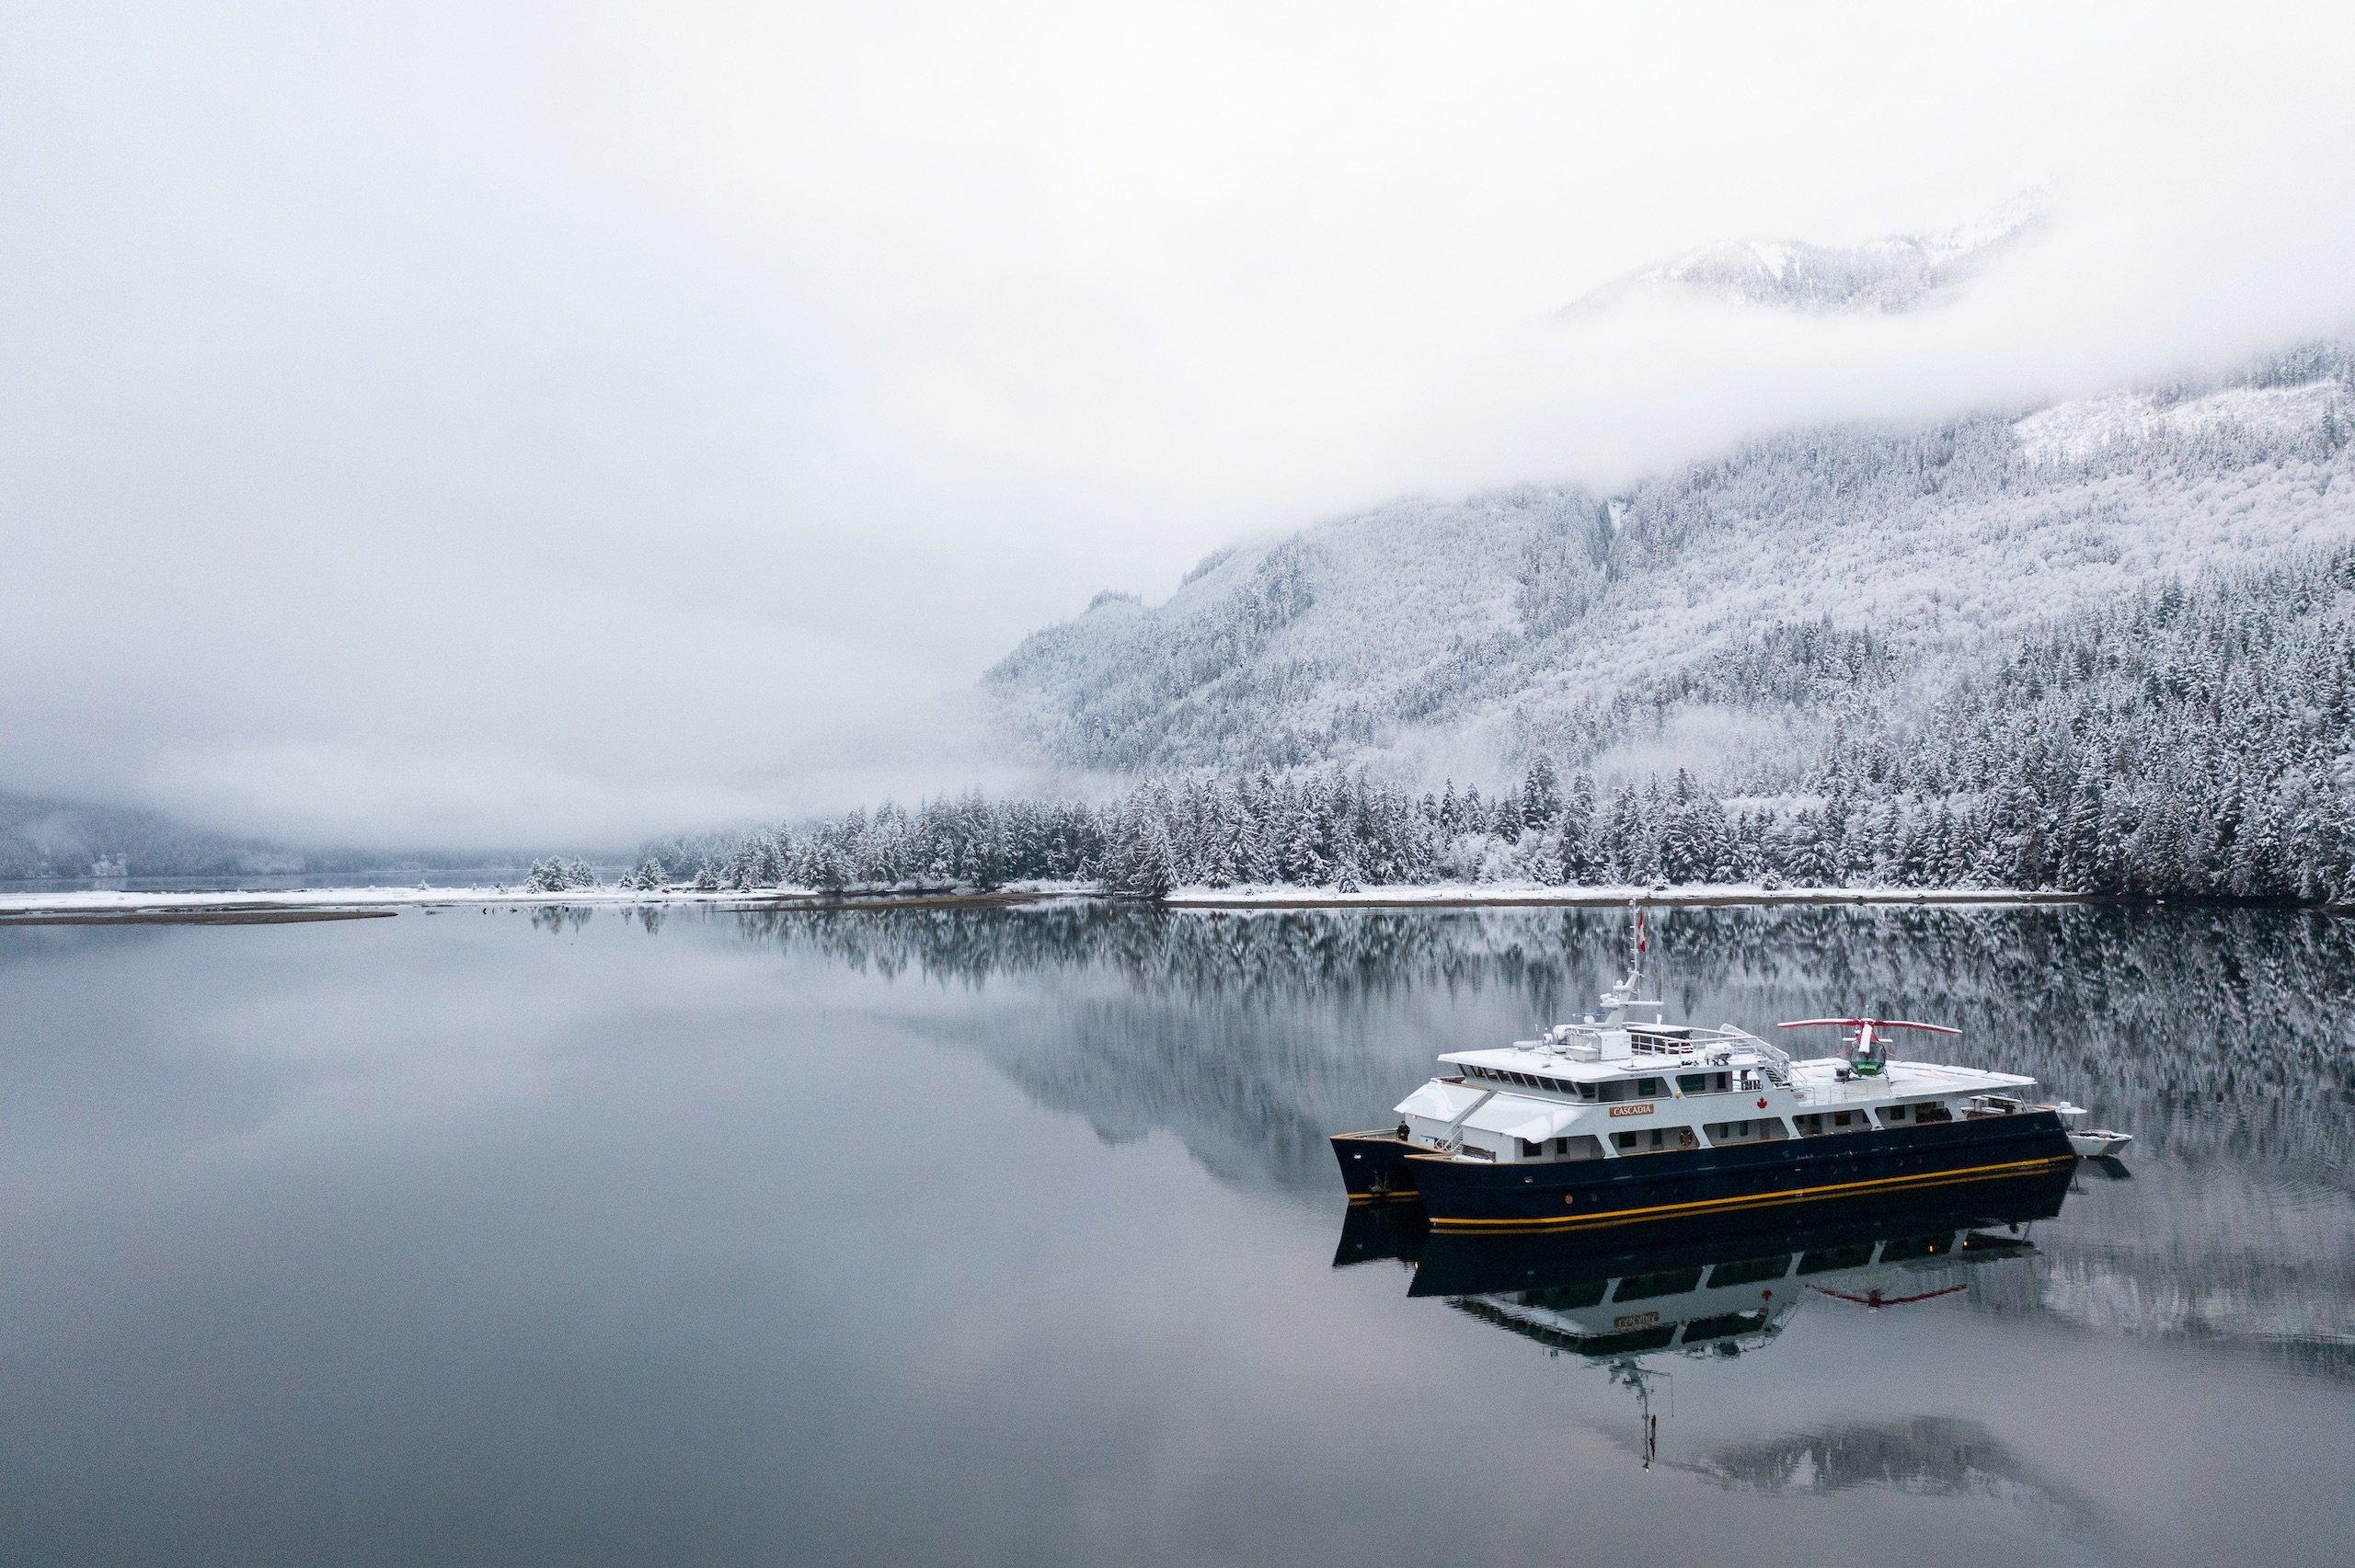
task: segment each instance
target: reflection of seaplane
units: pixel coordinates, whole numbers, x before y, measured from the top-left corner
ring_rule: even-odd
[[[1580,1356],[1637,1393],[1644,1461],[1648,1468],[1658,1441],[1652,1398],[1671,1357],[1721,1359],[1761,1349],[1779,1335],[1804,1299],[1818,1298],[1871,1310],[1911,1304],[1959,1292],[1962,1266],[2033,1252],[2023,1227],[2058,1212],[2072,1173],[2059,1167],[1948,1195],[1898,1203],[1851,1204],[1836,1214],[1815,1211],[1807,1225],[1762,1228],[1746,1236],[1642,1246],[1596,1236],[1504,1239],[1437,1231],[1412,1207],[1354,1207],[1349,1212],[1334,1266],[1395,1258],[1413,1267],[1409,1296],[1443,1298],[1455,1309],[1560,1353]]]
[[[1352,1203],[1417,1200],[1436,1229],[1471,1233],[1586,1232],[1633,1226],[1700,1231],[1759,1215],[1869,1194],[1896,1196],[2065,1168],[2078,1157],[2063,1122],[2082,1110],[2028,1097],[2036,1081],[2024,1075],[1892,1058],[1888,1045],[1897,1030],[1958,1035],[1945,1025],[1864,1016],[1789,1021],[1783,1029],[1834,1027],[1846,1031],[1838,1054],[1800,1060],[1731,1024],[1716,1029],[1662,1022],[1660,1001],[1643,997],[1643,918],[1637,913],[1627,975],[1602,999],[1603,1011],[1510,1047],[1445,1053],[1440,1073],[1395,1107],[1396,1127],[1335,1135],[1331,1140]],[[2123,1134],[2087,1134],[2091,1151],[2116,1153]]]

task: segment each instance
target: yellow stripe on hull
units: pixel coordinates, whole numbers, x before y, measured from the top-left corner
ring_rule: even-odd
[[[1591,1214],[1546,1218],[1476,1219],[1432,1217],[1433,1230],[1530,1232],[1595,1229],[1728,1209],[1767,1207],[1825,1200],[1845,1195],[1904,1190],[2027,1174],[2074,1162],[2074,1154],[1921,1173]]]

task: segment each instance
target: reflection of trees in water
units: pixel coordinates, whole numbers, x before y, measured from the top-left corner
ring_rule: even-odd
[[[1767,1494],[1827,1494],[1860,1486],[1879,1487],[1918,1495],[1979,1497],[2010,1502],[2035,1522],[2081,1531],[2097,1513],[2090,1499],[2039,1476],[2031,1466],[1982,1424],[1967,1419],[1924,1416],[1885,1423],[1856,1422],[1824,1430],[1720,1446],[1683,1468],[1729,1488]]]
[[[893,979],[911,972],[955,987],[1021,982],[1002,1005],[977,1007],[941,1027],[958,1047],[978,1051],[1042,1104],[1083,1117],[1109,1141],[1123,1141],[1159,1128],[1173,1131],[1209,1169],[1241,1185],[1322,1193],[1331,1185],[1330,1131],[1389,1122],[1394,1103],[1430,1072],[1434,1051],[1526,1032],[1534,995],[1562,995],[1565,949],[1557,926],[1417,913],[1203,915],[1090,902],[1013,910],[902,910],[841,914],[789,910],[742,914],[744,933]]]
[[[1960,1060],[2024,1070],[2179,1158],[2278,1162],[2337,1178],[2355,1172],[2346,1113],[2355,1103],[2355,923],[2286,910],[2139,910],[2059,906],[2000,909],[1816,907],[1675,910],[1656,914],[1657,964],[1671,1014],[1764,1029],[1777,1018],[1854,1007],[1886,1010],[1961,1024]],[[1587,1004],[1621,953],[1621,916],[1610,910],[1305,910],[1234,913],[1077,902],[1024,909],[757,912],[739,916],[748,935],[820,953],[862,970],[969,983],[1102,971],[1121,980],[1129,1011],[1183,1003],[1195,1024],[1274,1009],[1289,1016],[1365,1013],[1370,1005],[1497,998],[1502,1028],[1525,1032]],[[1465,1031],[1441,1047],[1488,1044],[1503,1036]],[[1168,1038],[1139,1021],[1158,1047],[1183,1046],[1184,1028]],[[1287,1057],[1261,1065],[1304,1072],[1312,1063]]]
[[[2355,1246],[2349,1017],[2355,1005],[2355,924],[2283,910],[2148,910],[2046,906],[2013,909],[1826,907],[1675,910],[1656,914],[1655,964],[1671,1015],[1765,1030],[1774,1020],[1858,1006],[1960,1024],[1959,1060],[2026,1071],[2141,1138],[2142,1173],[2101,1211],[2062,1217],[2038,1267],[1970,1288],[1982,1309],[2056,1315],[2092,1328],[2262,1345],[2306,1364],[2348,1363],[2332,1346],[2355,1339]],[[1436,1050],[1500,1043],[1589,1004],[1624,953],[1623,916],[1594,910],[1191,911],[1076,901],[1023,908],[748,912],[734,916],[745,936],[895,980],[910,976],[976,991],[972,1005],[923,1019],[948,1046],[980,1054],[1040,1104],[1084,1119],[1109,1142],[1166,1130],[1217,1176],[1249,1187],[1325,1194],[1333,1183],[1327,1133],[1386,1123],[1394,1103],[1428,1074]]]
[[[891,977],[912,968],[936,979],[974,982],[1082,968],[1109,968],[1136,989],[1158,994],[1278,1001],[1334,994],[1377,998],[1433,986],[1522,984],[1549,1011],[1567,974],[1595,976],[1610,953],[1595,948],[1614,918],[1591,910],[1552,912],[1349,910],[1196,911],[1090,899],[1013,908],[910,908],[852,911],[769,910],[743,912],[738,917],[748,936],[810,949],[860,969]]]
[[[2351,1175],[2345,1111],[2355,1099],[2355,1042],[2348,1024],[2355,998],[2355,923],[2288,910],[2161,910],[2051,907],[1996,910],[1808,909],[1772,912],[1714,910],[1665,922],[1673,976],[1688,974],[1734,1017],[1763,1016],[1805,1000],[1888,1009],[1959,1024],[1967,1032],[1954,1054],[1973,1065],[2018,1069],[2180,1158],[2283,1162],[2308,1175]]]
[[[2001,1313],[2060,1317],[2098,1332],[2155,1336],[2256,1349],[2311,1371],[2355,1379],[2355,1207],[2342,1191],[2221,1159],[2190,1165],[2145,1163],[2130,1189],[2112,1189],[2061,1219],[2035,1272],[1975,1276],[1970,1288],[1977,1309]],[[2099,1178],[2080,1174],[2079,1185],[2091,1190]]]

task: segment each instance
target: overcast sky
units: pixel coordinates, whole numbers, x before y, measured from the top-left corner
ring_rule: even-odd
[[[2355,136],[2343,74],[2355,35],[2344,6],[1430,6],[838,4],[18,4],[0,59],[0,786],[129,799],[279,838],[453,843],[615,841],[819,804],[832,734],[966,684],[1021,635],[1111,585],[1158,597],[1208,547],[1389,496],[1535,479],[1623,477],[1791,419],[1937,412],[2222,363],[2355,317]],[[1849,320],[1656,310],[1567,329],[1543,318],[1587,288],[1683,247],[1749,235],[1837,241],[1953,223],[2040,179],[2056,189],[2054,230],[1943,312]]]

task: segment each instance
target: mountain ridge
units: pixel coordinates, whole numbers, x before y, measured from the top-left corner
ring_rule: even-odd
[[[1815,315],[1910,312],[1942,304],[1995,262],[2038,237],[2051,223],[2051,193],[2041,187],[2020,192],[1973,221],[1939,231],[1882,235],[1847,246],[1793,239],[1741,239],[1717,242],[1634,270],[1584,293],[1557,314],[1569,319],[1651,302],[1703,299]]]
[[[1407,499],[1212,554],[1163,602],[1109,599],[1024,639],[982,680],[1015,750],[1064,766],[1132,773],[1343,762],[1411,779],[1509,777],[1539,754],[1618,774],[1683,766],[1738,789],[1784,788],[1821,757],[1842,710],[1912,693],[1924,704],[1962,663],[1998,657],[2054,621],[2117,601],[2163,578],[2254,567],[2355,540],[2355,355],[2335,339],[2272,358],[2237,377],[1976,414],[1913,427],[1830,426],[1787,431],[1614,490],[1537,485],[1450,501]]]

